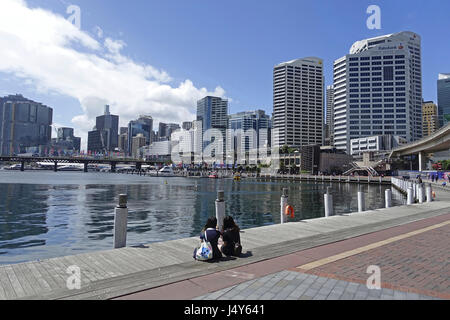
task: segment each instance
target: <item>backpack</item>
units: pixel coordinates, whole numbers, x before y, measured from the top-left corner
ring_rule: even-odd
[[[207,240],[207,233],[205,230],[205,239],[201,241],[201,242],[195,253],[195,259],[199,261],[207,261],[212,259],[213,257],[213,251],[211,243]]]

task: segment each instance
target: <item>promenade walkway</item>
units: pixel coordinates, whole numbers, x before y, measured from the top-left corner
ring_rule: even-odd
[[[127,248],[90,253],[6,266],[0,266],[0,299],[110,299],[119,297],[126,298],[144,298],[183,299],[200,297],[231,287],[230,279],[244,286],[246,281],[252,281],[261,276],[265,276],[294,268],[295,272],[305,272],[301,266],[353,248],[342,245],[342,241],[352,241],[358,248],[362,245],[371,243],[356,238],[384,231],[389,239],[393,234],[388,233],[396,228],[406,228],[413,223],[427,222],[412,228],[427,227],[448,221],[450,211],[450,193],[443,191],[437,191],[437,202],[384,209],[278,225],[274,225],[245,230],[241,236],[244,247],[244,256],[238,259],[230,259],[214,263],[204,263],[193,261],[192,256],[193,249],[198,243],[198,237],[153,244],[139,248]],[[70,266],[80,267],[82,284],[80,290],[69,290],[66,285],[69,275],[66,270]],[[340,271],[311,268],[307,271],[305,280],[335,273],[340,276]],[[297,254],[306,250],[314,250],[327,245],[339,251],[331,251],[324,256]],[[201,277],[209,277],[211,285],[206,287],[201,281],[198,289],[188,285]],[[437,289],[433,287],[424,296],[436,296],[435,292],[448,293],[447,289]],[[159,293],[167,288],[179,288],[168,295]],[[448,247],[448,237],[441,241]],[[319,270],[321,275],[312,274]],[[443,274],[438,269],[435,274]],[[189,295],[181,294],[189,290]],[[417,257],[411,257],[414,262]],[[264,275],[259,272],[269,272]],[[317,268],[327,264],[320,264]],[[356,276],[348,278],[354,280]]]

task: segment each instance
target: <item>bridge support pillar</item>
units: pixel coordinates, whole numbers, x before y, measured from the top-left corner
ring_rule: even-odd
[[[421,173],[424,169],[424,163],[425,157],[424,159],[424,154],[423,152],[419,152],[418,156],[419,160],[419,170]]]
[[[88,164],[86,161],[84,164],[84,172],[87,173],[88,171]]]
[[[55,160],[54,165],[54,172],[57,172],[59,170],[57,168],[58,164]]]
[[[116,172],[116,163],[112,162],[111,165],[111,172],[114,173]]]
[[[23,161],[21,161],[21,169],[20,169],[22,172],[25,171],[25,162]]]

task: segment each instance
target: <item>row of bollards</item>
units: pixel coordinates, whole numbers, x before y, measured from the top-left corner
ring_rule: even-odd
[[[128,215],[127,198],[127,194],[119,194],[119,203],[115,209],[114,223],[113,240],[115,249],[126,247],[127,235],[127,221]],[[216,212],[216,216],[218,223],[218,228],[222,233],[223,229],[223,223],[225,216],[225,210],[224,191],[221,190],[217,192],[217,198],[215,202]],[[286,206],[287,204],[287,188],[286,191]]]

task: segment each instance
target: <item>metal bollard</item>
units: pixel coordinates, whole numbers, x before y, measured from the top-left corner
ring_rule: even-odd
[[[329,217],[334,215],[333,204],[333,197],[330,193],[330,187],[327,187],[327,191],[325,195],[324,193],[324,199],[325,213],[325,217]]]
[[[358,212],[364,212],[365,210],[365,196],[363,192],[362,191],[358,191]]]
[[[127,201],[127,194],[119,194],[119,205],[115,208],[114,229],[114,249],[126,247],[127,229],[127,218],[128,214]]]
[[[414,202],[413,188],[411,187],[410,186],[407,190],[407,205],[412,205]]]
[[[223,226],[225,215],[225,206],[224,195],[224,191],[221,190],[217,192],[217,198],[215,202],[216,212],[217,224],[219,232],[223,232]]]
[[[392,206],[392,191],[391,189],[387,189],[385,192],[385,200],[386,208],[391,208]]]
[[[423,184],[419,184],[418,187],[418,199],[419,203],[423,203],[424,201],[424,191]]]
[[[427,202],[429,203],[433,201],[432,196],[432,188],[431,183],[429,183],[426,188],[426,194]]]
[[[283,188],[283,194],[282,194],[280,206],[281,206],[281,224],[287,223],[286,222],[286,218],[285,211],[286,213],[286,208],[288,205],[288,190],[287,188]]]

